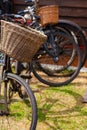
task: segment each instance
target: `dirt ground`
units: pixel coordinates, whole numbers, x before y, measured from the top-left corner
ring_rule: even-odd
[[[82,119],[86,120],[86,116],[81,116],[81,118],[80,120],[80,116],[76,115],[75,114],[80,111],[79,110],[77,111],[76,112],[77,108],[81,108],[81,110],[87,108],[87,104],[86,103],[84,108],[83,105],[80,99],[82,98],[80,94],[80,96],[78,96],[78,90],[82,88],[81,92],[82,91],[85,91],[83,92],[84,94],[86,89],[87,87],[87,73],[85,73],[81,72],[70,84],[76,87],[77,93],[75,90],[76,94],[77,95],[72,95],[75,94],[73,90],[72,92],[73,92],[72,94],[66,93],[64,97],[63,92],[64,91],[60,91],[56,93],[54,92],[56,91],[47,91],[46,93],[46,90],[49,90],[49,86],[48,86],[44,84],[39,81],[32,75],[32,79],[30,81],[30,87],[34,89],[35,93],[34,93],[38,102],[38,111],[40,112],[38,121],[37,128],[36,130],[42,129],[42,125],[43,126],[43,130],[60,130],[59,127],[60,126],[62,126],[63,124],[60,124],[58,123],[62,121],[60,120],[66,121],[64,122],[64,129],[62,130],[66,130],[65,125],[68,127],[68,124],[70,128],[67,128],[67,130],[72,130],[72,126],[70,124],[72,124],[72,119],[74,123],[75,120],[77,125],[76,127],[78,127],[80,123],[81,125],[85,123],[80,122],[82,123],[79,122],[83,120]],[[61,108],[61,104],[62,106],[65,105],[66,107]],[[71,121],[71,123],[66,123],[67,121]],[[55,119],[57,122],[57,124],[55,124]],[[21,125],[23,129],[23,122]],[[83,129],[86,130],[84,126],[83,125]],[[16,127],[12,127],[15,129],[13,130],[18,130],[14,128]],[[73,130],[76,130],[74,126]],[[1,128],[0,130],[2,130],[1,125],[0,128]],[[52,95],[50,94],[51,92],[52,94]],[[6,129],[9,130],[9,129],[10,128]],[[52,103],[53,100],[53,105]],[[80,121],[77,120],[79,119]],[[15,124],[14,121],[13,123]],[[69,92],[71,92],[70,90]],[[51,112],[50,110],[51,108]],[[71,117],[70,115],[71,113]],[[81,130],[80,128],[79,130]]]
[[[87,87],[87,72],[80,72],[78,76],[71,82],[72,84],[79,85],[80,88],[80,86],[83,87]],[[47,86],[48,85],[43,84],[34,77],[34,75],[32,75],[32,79],[30,80],[30,84],[35,84]]]
[[[82,102],[83,100],[84,94],[86,93],[87,89],[87,72],[80,72],[79,74],[70,84],[77,88],[81,89],[82,88],[83,93]],[[36,91],[39,91],[45,89],[45,88],[49,88],[49,86],[45,84],[42,83],[35,78],[33,74],[32,77],[30,81],[30,85],[31,89],[33,85],[35,86],[39,86],[38,89],[34,87],[35,92]],[[86,96],[87,98],[87,93]]]

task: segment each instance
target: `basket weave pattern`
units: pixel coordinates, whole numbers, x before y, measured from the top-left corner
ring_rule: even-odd
[[[17,60],[19,61],[26,62],[31,62],[31,61],[33,57],[40,47],[45,41],[46,40],[46,36],[43,34],[31,28],[26,29],[26,28],[20,26],[10,22],[4,21],[2,19],[1,24],[1,45],[0,49],[5,53],[11,57],[12,57]]]
[[[58,22],[59,16],[59,10],[58,6],[54,5],[48,5],[50,6],[46,6],[40,7],[37,11],[38,14],[41,18],[41,25],[52,24],[54,24]]]

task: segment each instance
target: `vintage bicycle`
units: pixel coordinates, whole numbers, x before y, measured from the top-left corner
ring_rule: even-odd
[[[24,130],[34,130],[36,129],[37,121],[37,105],[35,97],[30,87],[22,78],[17,75],[16,75],[12,72],[11,59],[12,56],[12,59],[17,59],[18,61],[22,60],[23,61],[30,62],[30,61],[37,50],[44,41],[45,41],[46,37],[46,36],[30,28],[31,29],[26,29],[17,25],[13,24],[12,22],[8,22],[4,20],[1,20],[1,38],[0,49],[2,53],[3,51],[4,60],[3,64],[0,65],[1,70],[0,68],[1,73],[0,78],[1,76],[0,85],[0,125],[1,129],[12,130],[20,130],[21,127]],[[25,52],[29,51],[29,49],[31,50],[31,44],[28,44],[28,40],[34,44],[38,39],[40,40],[37,46],[31,51],[30,50],[30,57],[29,54],[27,58],[26,54],[28,54]],[[35,36],[36,39],[32,39],[32,36]],[[14,39],[15,41],[14,46],[13,43]],[[23,41],[20,40],[23,38]],[[27,33],[28,37],[26,35]],[[28,46],[28,51],[27,49]],[[20,49],[21,47],[21,51]],[[23,52],[22,50],[23,48]]]
[[[28,78],[28,75],[30,75],[32,71],[38,80],[39,79],[42,82],[48,85],[51,85],[51,86],[61,86],[65,84],[67,84],[72,81],[79,72],[81,66],[81,54],[80,54],[80,50],[76,43],[75,43],[74,39],[72,39],[71,35],[65,30],[61,28],[57,28],[57,27],[53,26],[53,28],[50,29],[50,26],[48,26],[49,30],[46,30],[44,29],[44,31],[43,32],[49,37],[48,41],[46,43],[44,43],[44,45],[41,46],[41,48],[38,51],[34,57],[33,59],[33,62],[30,63],[29,64],[27,64],[26,72],[25,73],[27,73],[27,74],[24,74],[27,75],[26,77]],[[77,60],[78,62],[77,62],[77,66],[78,66],[75,72],[75,70],[73,74],[71,74],[71,76],[67,76],[68,75],[68,72],[69,72],[70,75],[70,72],[69,71],[66,71],[68,69],[69,65],[73,62],[73,58],[77,55],[78,58]],[[17,61],[16,72],[19,75],[20,74],[20,76],[24,77],[21,72],[22,72],[21,68],[23,69],[23,64],[18,62]],[[55,45],[54,48],[52,48],[50,42],[52,39],[51,38],[53,37],[53,34],[54,34],[55,40],[57,41],[55,42],[56,44],[54,44],[54,42],[52,42],[52,45]],[[60,62],[60,60],[63,60],[64,57],[64,67],[63,64],[61,64],[62,62]],[[69,58],[65,61],[65,55]],[[51,67],[51,66],[49,67],[49,64],[54,66],[54,68]],[[58,56],[60,57],[60,60],[57,59],[58,58]],[[61,80],[58,80],[60,77],[62,78]],[[48,68],[46,68],[47,64],[48,64]],[[48,61],[50,61],[49,64],[48,64]],[[54,33],[50,31],[54,31]],[[16,15],[14,15],[16,17]],[[57,67],[55,67],[56,65]],[[66,72],[64,72],[65,70]],[[11,16],[11,13],[10,16]],[[52,33],[52,36],[51,33]]]
[[[75,46],[73,46],[76,44],[77,47],[78,42],[76,37],[73,32],[61,26],[57,26],[59,25],[57,24],[48,24],[45,26],[40,26],[40,21],[37,21],[41,19],[36,14],[35,9],[36,11],[36,5],[34,4],[33,6],[29,6],[24,10],[19,12],[18,14],[20,14],[26,18],[27,16],[27,20],[31,20],[32,22],[28,24],[30,26],[44,32],[47,36],[48,37],[47,41],[42,47],[38,53],[38,57],[36,62],[34,62],[33,67],[33,72],[36,77],[42,82],[52,86],[61,86],[70,82],[74,79],[73,77],[79,74],[75,74],[80,71],[78,71],[83,61],[79,62],[79,58],[78,58],[76,66],[77,68],[74,69],[74,72],[72,68],[71,71],[67,71],[76,58],[77,57],[75,56],[80,57],[79,55],[81,55],[78,47],[79,54],[78,55],[77,50]],[[61,81],[57,79],[61,77],[62,77]],[[75,26],[75,28],[78,28],[78,26]],[[26,1],[29,3],[30,3],[30,1]],[[74,43],[72,42],[75,42],[75,44]],[[63,61],[65,62],[60,62]],[[61,21],[60,24],[61,25]],[[40,58],[39,56],[40,54]],[[48,62],[49,60],[49,64]]]
[[[25,16],[27,14],[30,16],[28,20],[29,20],[29,24],[27,21],[26,23],[33,28],[37,29],[43,32],[47,35],[48,38],[44,45],[42,46],[38,52],[31,65],[29,64],[27,69],[29,70],[29,75],[32,71],[36,77],[42,82],[51,86],[62,86],[62,85],[70,83],[78,74],[81,68],[84,64],[86,57],[86,53],[84,53],[84,55],[80,52],[81,48],[79,48],[78,44],[77,33],[80,34],[80,38],[82,39],[82,43],[84,44],[84,50],[86,49],[85,44],[86,46],[86,41],[82,32],[81,28],[75,24],[72,24],[72,22],[64,21],[59,21],[59,23],[54,25],[49,24],[45,26],[44,27],[39,25],[38,19],[41,19],[35,13],[35,5],[32,6],[27,9],[18,13]],[[23,68],[23,63],[22,65],[18,65],[22,63],[18,63],[16,67],[17,72],[18,70],[17,74],[20,74],[21,72],[20,68]],[[72,68],[72,65],[76,60],[75,67]],[[77,30],[77,32],[75,35],[75,31]],[[31,23],[30,21],[31,18]],[[74,28],[75,30],[72,29]],[[60,79],[61,76],[61,81]],[[28,2],[30,2],[29,0]],[[49,64],[48,62],[49,60]],[[81,58],[82,57],[84,58]]]

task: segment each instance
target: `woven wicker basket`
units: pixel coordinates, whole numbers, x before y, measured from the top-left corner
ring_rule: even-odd
[[[2,20],[1,21],[1,45],[0,47],[1,51],[2,51],[11,57],[12,57],[17,60],[19,61],[26,62],[31,62],[31,61],[33,57],[40,47],[45,41],[46,40],[46,36],[38,31],[35,30],[29,27],[28,29],[25,28],[20,26],[13,23]]]
[[[54,5],[48,5],[50,6],[46,6],[40,7],[37,11],[37,12],[41,19],[41,25],[52,24],[54,24],[58,22],[59,16],[59,10],[58,6]]]

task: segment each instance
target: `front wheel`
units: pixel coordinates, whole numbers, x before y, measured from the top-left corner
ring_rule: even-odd
[[[58,60],[55,61],[54,57],[47,52],[45,48],[44,47],[40,54],[38,51],[39,56],[37,58],[35,62],[33,62],[33,72],[37,79],[43,83],[47,84],[47,85],[59,87],[60,86],[65,85],[69,83],[75,79],[79,72],[81,67],[82,62],[81,58],[81,54],[80,49],[74,38],[73,38],[71,34],[67,33],[68,32],[64,30],[60,30],[60,28],[53,26],[53,32],[52,30],[51,35],[53,35],[54,40],[53,40],[56,47],[57,52]],[[50,35],[46,44],[48,45],[48,51],[52,52],[53,48],[50,45],[49,39]]]
[[[35,98],[31,89],[30,88],[23,79],[16,75],[9,73],[7,73],[6,76],[6,80],[2,83],[1,98],[4,100],[5,104],[0,104],[2,110],[1,111],[2,116],[0,118],[0,129],[7,130],[21,130],[19,129],[26,130],[34,130],[36,129],[37,121],[37,107]],[[24,93],[25,91],[26,93],[26,94]],[[4,92],[3,90],[4,87]]]

